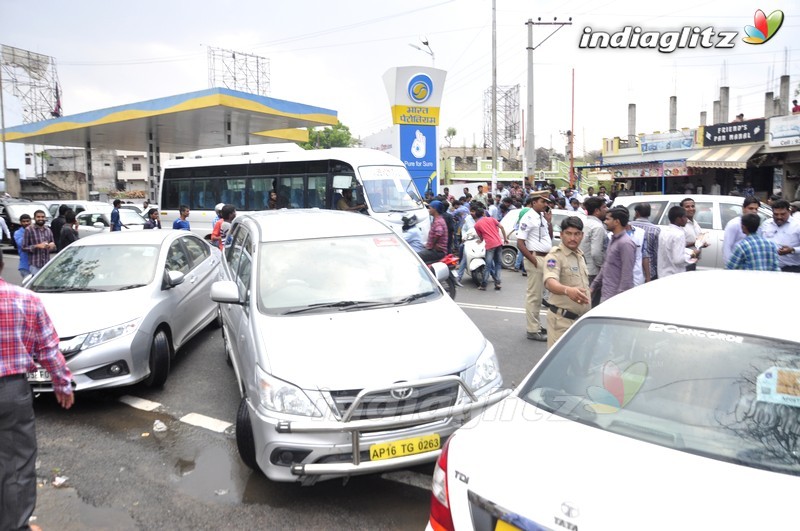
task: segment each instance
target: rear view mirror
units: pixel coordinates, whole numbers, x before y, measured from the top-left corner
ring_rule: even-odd
[[[351,188],[352,182],[352,177],[349,175],[334,175],[332,184],[334,189],[347,189]]]

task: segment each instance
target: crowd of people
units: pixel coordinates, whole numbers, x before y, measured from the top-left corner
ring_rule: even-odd
[[[508,215],[514,216],[517,241],[517,262],[511,270],[527,277],[525,301],[528,338],[553,344],[573,321],[591,308],[634,286],[679,273],[695,271],[711,239],[695,218],[697,210],[694,198],[687,197],[667,211],[668,225],[656,225],[650,220],[651,208],[647,202],[637,202],[633,212],[624,207],[614,207],[603,186],[596,195],[591,187],[584,196],[574,189],[559,191],[553,186],[538,191],[516,183],[507,188],[498,183],[495,193],[488,193],[482,184],[473,197],[466,187],[462,196],[456,200],[446,188],[428,204],[435,223],[425,247],[438,249],[438,257],[453,251],[461,256],[457,277],[459,287],[466,269],[464,242],[469,231],[474,231],[487,248],[483,278],[478,290],[485,290],[490,276],[497,290],[502,289],[500,251],[509,238],[499,221]],[[737,269],[800,272],[800,200],[791,203],[779,197],[771,197],[772,218],[763,220],[758,214],[761,201],[752,195],[742,197],[742,214],[727,222],[722,252],[726,269]],[[553,247],[552,212],[555,208],[583,214],[565,218],[561,224],[561,244]],[[539,318],[542,306],[549,308],[546,328]],[[545,301],[545,290],[551,294]]]

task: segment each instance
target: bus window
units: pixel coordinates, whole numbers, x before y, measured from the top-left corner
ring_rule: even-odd
[[[304,198],[304,192],[303,177],[281,177],[278,181],[278,186],[277,190],[278,198],[278,208],[303,208],[305,203]]]
[[[246,209],[245,198],[245,179],[225,179],[220,181],[221,190],[220,191],[219,202],[234,205],[237,209],[242,210]]]
[[[327,175],[321,175],[317,176],[308,176],[307,195],[307,207],[312,208],[325,208],[325,203],[327,195]]]
[[[256,211],[269,209],[269,193],[275,189],[274,187],[276,179],[271,177],[259,177],[250,179],[251,184],[249,192],[249,202],[246,209]]]

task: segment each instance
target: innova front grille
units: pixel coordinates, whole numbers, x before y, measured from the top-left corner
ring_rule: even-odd
[[[390,391],[383,390],[366,394],[351,416],[350,420],[363,420],[383,418],[432,411],[453,406],[457,403],[459,392],[459,386],[457,382],[448,381],[415,386],[412,381],[407,388],[397,389]],[[343,390],[341,391],[331,391],[330,394],[337,409],[337,414],[343,416],[355,401],[361,390]]]

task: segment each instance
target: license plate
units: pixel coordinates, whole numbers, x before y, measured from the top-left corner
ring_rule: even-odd
[[[43,369],[39,369],[32,372],[27,373],[27,380],[30,382],[50,382],[51,378],[50,374],[47,370]]]
[[[374,461],[379,460],[389,459],[438,450],[441,446],[439,434],[430,435],[384,443],[375,444],[370,446],[370,460]]]
[[[502,520],[498,520],[494,529],[494,531],[520,531],[520,528],[517,527]]]

